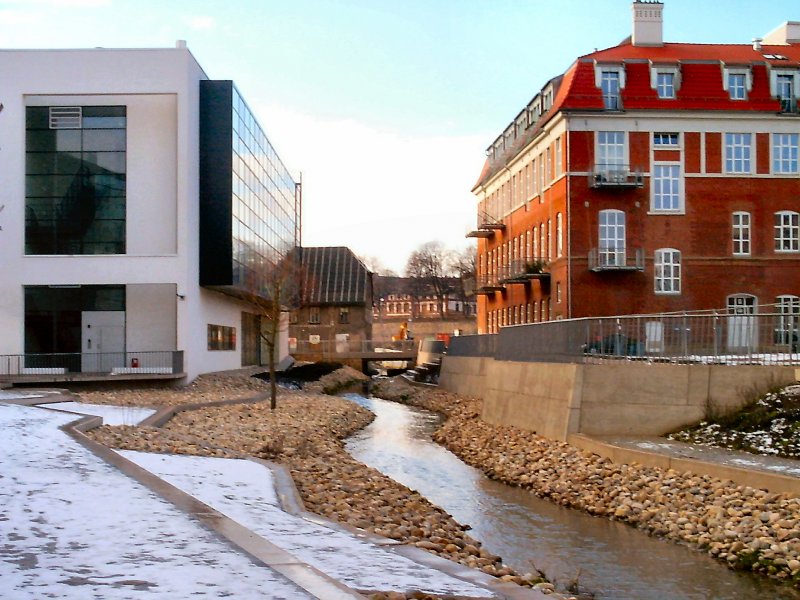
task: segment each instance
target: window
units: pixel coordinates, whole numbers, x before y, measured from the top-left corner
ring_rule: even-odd
[[[555,142],[555,173],[556,177],[561,176],[563,169],[563,158],[562,151],[561,138],[557,138]]]
[[[798,351],[798,326],[800,326],[800,297],[792,295],[783,295],[776,298],[776,311],[779,315],[777,319],[775,331],[775,342],[779,344],[791,344],[791,351],[794,352]]]
[[[603,70],[600,77],[604,108],[608,110],[620,110],[621,106],[620,89],[621,89],[620,72],[617,70]]]
[[[683,210],[682,196],[680,189],[680,166],[672,164],[657,164],[653,166],[652,177],[652,212],[674,212]]]
[[[794,92],[795,74],[777,74],[775,80],[776,96],[780,102],[781,106],[781,111],[786,112],[795,112],[796,108],[796,100]]]
[[[624,132],[610,131],[599,131],[597,134],[597,170],[604,172],[617,172],[623,170],[626,162],[625,157],[625,137]]]
[[[671,99],[675,98],[675,74],[671,72],[657,72],[656,77],[656,90],[659,98],[666,99]]]
[[[317,306],[310,306],[308,314],[308,324],[320,324],[320,308]]]
[[[557,281],[556,286],[556,300],[557,304],[562,302],[561,287],[561,283]]]
[[[681,290],[680,284],[681,278],[680,251],[669,248],[656,250],[654,264],[655,270],[655,293],[660,294],[679,294]]]
[[[775,252],[796,252],[800,251],[800,214],[793,211],[782,211],[775,213],[774,226]]]
[[[734,212],[732,224],[733,250],[733,255],[746,256],[751,254],[751,215],[747,212]]]
[[[751,134],[747,133],[725,133],[725,171],[728,173],[751,173]]]
[[[556,216],[556,256],[560,258],[563,254],[563,222],[562,215],[559,211]]]
[[[547,229],[546,233],[547,237],[546,244],[546,256],[549,261],[552,256],[552,224],[551,219],[547,219]]]
[[[31,255],[67,255],[125,254],[126,243],[126,106],[76,106],[72,107],[26,107],[26,148],[25,253]]]
[[[728,73],[728,87],[729,95],[731,100],[746,100],[746,75],[743,73]]]
[[[749,294],[735,294],[727,297],[727,305],[728,313],[734,315],[747,315],[756,313],[756,297]]]
[[[230,351],[236,349],[236,331],[235,327],[231,327],[218,325],[207,324],[207,349],[210,351]]]
[[[625,224],[625,213],[620,210],[612,210],[601,210],[599,213],[599,249],[598,253],[599,265],[604,267],[625,266],[626,239]]]
[[[349,307],[340,307],[339,312],[339,324],[349,324]]]
[[[653,144],[655,148],[674,147],[679,147],[679,134],[675,132],[657,132],[653,134]]]
[[[800,136],[796,133],[788,134],[773,134],[772,159],[773,173],[785,173],[798,174],[798,143]]]
[[[290,312],[290,323],[293,324],[297,324],[298,322],[298,311],[294,310]]]

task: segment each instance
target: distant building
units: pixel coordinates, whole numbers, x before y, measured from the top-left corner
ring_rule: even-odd
[[[339,343],[353,343],[372,339],[372,313],[373,291],[372,274],[351,250],[345,247],[313,247],[301,249],[302,279],[302,306],[291,313],[289,330],[290,348],[306,351],[311,346]]]
[[[0,136],[3,141],[0,168],[0,331],[0,378],[25,377],[67,379],[98,375],[188,377],[265,362],[257,298],[264,298],[270,269],[299,245],[301,190],[268,140],[252,111],[231,81],[211,81],[181,41],[174,49],[0,50],[0,80],[3,89]],[[279,357],[288,354],[285,327]]]
[[[478,223],[470,236],[479,238],[477,267],[478,327],[481,332],[496,332],[501,326],[575,317],[724,308],[741,313],[759,311],[800,315],[800,112],[800,22],[789,22],[752,44],[665,43],[662,38],[662,2],[633,2],[633,36],[616,46],[579,57],[564,73],[550,80],[519,113],[488,148],[486,164],[473,190],[478,199]]]
[[[474,317],[476,313],[475,297],[468,297],[461,292],[461,282],[455,277],[447,278],[446,283],[450,290],[443,299],[437,298],[435,290],[429,285],[409,277],[387,276],[375,275],[375,303],[373,311],[374,318],[405,320],[416,319],[453,319]]]

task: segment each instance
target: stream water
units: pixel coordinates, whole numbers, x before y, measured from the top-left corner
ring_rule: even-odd
[[[415,490],[450,513],[458,522],[472,526],[470,534],[521,574],[541,569],[560,590],[576,578],[581,591],[593,593],[597,599],[676,600],[752,600],[756,599],[799,600],[800,593],[751,574],[734,572],[707,556],[684,546],[651,537],[629,526],[561,507],[523,490],[492,481],[431,440],[431,436],[441,419],[434,413],[374,398],[366,398],[353,394],[346,397],[373,411],[377,415],[372,424],[348,440],[346,449],[357,459]]]

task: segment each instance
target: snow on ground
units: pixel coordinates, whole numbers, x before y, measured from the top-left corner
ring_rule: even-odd
[[[19,390],[0,390],[0,402],[8,400],[28,399],[35,398],[43,398],[49,395],[58,395],[62,392],[52,390],[40,391],[39,390],[33,391],[28,391],[24,392]]]
[[[58,427],[76,419],[73,415],[27,407],[0,404],[0,525],[0,597],[21,600],[102,598],[107,600],[148,598],[170,600],[181,598],[304,599],[312,596],[269,568],[256,564],[173,506],[79,445]]]
[[[102,417],[104,425],[135,425],[142,421],[157,411],[157,410],[139,407],[125,407],[74,402],[62,402],[60,403],[40,404],[39,407],[47,408],[80,414],[98,416]]]
[[[416,590],[470,597],[488,597],[488,591],[412,561],[390,551],[360,540],[351,535],[330,529],[284,512],[278,507],[270,470],[253,461],[204,457],[154,454],[119,450],[120,454],[215,509],[319,570],[355,589],[364,590]]]

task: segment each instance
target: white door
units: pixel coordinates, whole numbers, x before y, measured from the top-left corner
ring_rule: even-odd
[[[625,266],[626,243],[625,222],[625,212],[618,210],[602,210],[599,214],[599,265],[602,267],[621,267]]]
[[[757,302],[755,296],[744,294],[739,294],[728,297],[728,340],[728,351],[733,352],[744,352],[751,353],[756,351],[758,344],[758,324],[756,315],[757,311]]]
[[[102,373],[109,372],[115,367],[125,367],[125,311],[82,311],[82,372],[89,372]]]

